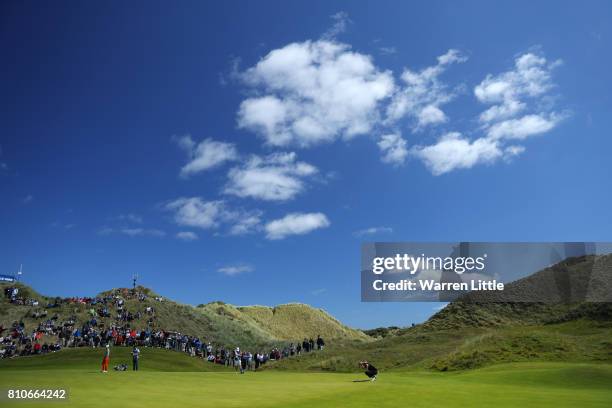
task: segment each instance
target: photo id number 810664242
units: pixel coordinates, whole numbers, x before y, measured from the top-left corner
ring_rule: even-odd
[[[0,399],[9,400],[66,400],[68,397],[68,389],[45,389],[15,388],[5,388],[2,393],[3,398]]]

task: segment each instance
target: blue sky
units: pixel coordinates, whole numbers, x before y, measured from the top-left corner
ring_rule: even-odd
[[[568,2],[460,2],[239,2],[204,2],[57,3],[5,2],[0,7],[1,90],[0,177],[0,270],[8,274],[24,263],[24,280],[46,295],[89,295],[111,287],[128,286],[133,272],[139,273],[142,283],[175,300],[195,304],[218,299],[237,304],[274,304],[297,301],[322,307],[352,326],[404,325],[424,320],[441,305],[434,303],[361,304],[358,273],[361,241],[610,241],[611,105],[610,5],[604,1],[578,5]]]

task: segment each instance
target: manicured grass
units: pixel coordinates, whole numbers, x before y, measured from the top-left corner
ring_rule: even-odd
[[[80,350],[69,350],[49,356],[18,359],[0,362],[0,388],[68,388],[69,400],[59,405],[69,407],[205,407],[396,407],[402,406],[419,407],[441,406],[464,407],[531,407],[612,407],[612,365],[579,363],[518,363],[499,365],[476,370],[444,373],[423,370],[382,372],[376,382],[352,382],[366,378],[362,373],[308,373],[269,371],[240,375],[230,371],[203,372],[213,365],[175,353],[148,349],[143,352],[142,371],[99,373],[98,353]],[[44,402],[10,402],[0,397],[0,404],[4,407],[42,406]],[[123,359],[116,348],[111,366]],[[191,365],[181,357],[199,363]],[[161,371],[167,363],[169,371]]]

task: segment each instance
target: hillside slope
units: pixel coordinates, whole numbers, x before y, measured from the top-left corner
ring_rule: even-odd
[[[567,259],[517,281],[507,284],[503,292],[471,292],[452,302],[422,325],[423,329],[435,330],[452,329],[467,327],[489,327],[513,325],[525,325],[558,323],[582,318],[607,321],[612,320],[612,255],[598,256],[591,255]],[[509,302],[503,300],[523,297],[525,293],[529,293],[529,299],[543,299],[540,303],[528,302]],[[610,303],[598,303],[580,302],[581,299],[588,299],[593,296],[602,299],[610,298]]]
[[[321,353],[278,362],[274,365],[276,369],[346,371],[356,371],[356,361],[368,359],[381,369],[430,368],[443,371],[470,369],[498,363],[525,361],[553,361],[576,362],[585,361],[612,362],[612,303],[576,302],[584,293],[587,283],[600,285],[597,290],[609,288],[609,283],[601,283],[612,270],[612,255],[571,258],[506,286],[510,291],[533,290],[552,300],[560,291],[565,294],[565,303],[560,301],[544,303],[485,301],[492,301],[489,297],[499,295],[488,293],[471,293],[448,305],[422,324],[408,328],[377,329],[386,336],[377,341],[363,344],[335,346]],[[550,288],[551,282],[556,282],[555,291]]]

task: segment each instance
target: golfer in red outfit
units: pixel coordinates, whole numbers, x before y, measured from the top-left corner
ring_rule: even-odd
[[[109,362],[110,358],[110,348],[109,344],[106,344],[106,346],[103,359],[102,362],[102,372],[105,373],[108,371]]]

